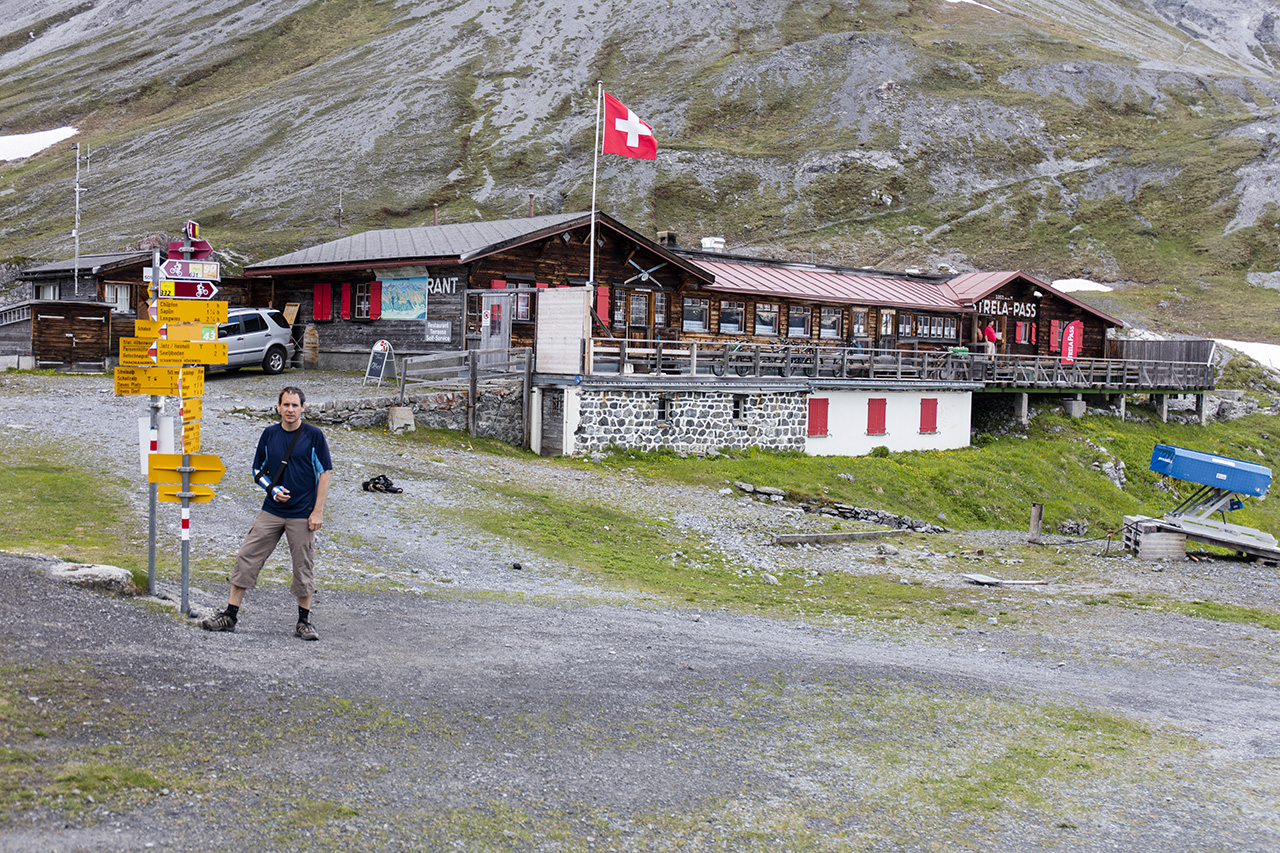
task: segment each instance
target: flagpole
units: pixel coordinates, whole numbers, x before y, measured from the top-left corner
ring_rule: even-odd
[[[595,287],[594,268],[596,237],[596,202],[597,178],[599,155],[601,147],[600,136],[603,86],[602,81],[597,81],[597,94],[596,103],[597,109],[595,123],[595,144],[592,185],[589,258],[589,271],[588,286]]]

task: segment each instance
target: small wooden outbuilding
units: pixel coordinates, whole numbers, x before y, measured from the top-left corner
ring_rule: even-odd
[[[0,366],[11,367],[106,371],[111,353],[112,305],[98,302],[79,302],[56,300],[29,300],[0,308]]]

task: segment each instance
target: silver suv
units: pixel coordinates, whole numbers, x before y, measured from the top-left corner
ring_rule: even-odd
[[[228,358],[226,369],[235,370],[241,367],[260,364],[265,374],[279,374],[288,366],[293,357],[295,349],[289,325],[280,311],[274,309],[237,307],[228,309],[228,321],[218,325],[218,340],[227,344]]]

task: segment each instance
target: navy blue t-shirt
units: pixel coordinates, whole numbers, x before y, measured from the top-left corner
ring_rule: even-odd
[[[315,507],[320,474],[333,468],[327,441],[321,429],[302,421],[299,428],[303,434],[298,435],[287,465],[281,475],[281,482],[271,484],[284,486],[290,492],[290,499],[283,503],[273,500],[269,489],[263,505],[264,510],[283,518],[307,518]],[[256,481],[261,475],[270,478],[287,452],[295,433],[286,431],[280,424],[273,424],[264,430],[259,441],[253,464],[253,474]]]

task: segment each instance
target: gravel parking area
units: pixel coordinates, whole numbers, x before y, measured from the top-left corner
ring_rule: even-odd
[[[987,531],[819,546],[773,547],[772,533],[825,530],[826,522],[787,507],[611,473],[440,448],[416,452],[383,431],[328,428],[336,472],[318,553],[317,644],[294,640],[284,549],[272,561],[276,579],[251,592],[237,633],[209,635],[173,613],[174,578],[163,579],[168,605],[112,597],[53,584],[40,557],[0,554],[0,657],[11,694],[76,724],[53,728],[40,746],[14,740],[5,749],[75,750],[98,761],[144,763],[165,781],[161,792],[140,783],[87,803],[83,793],[40,801],[0,820],[0,850],[275,849],[642,850],[1273,850],[1280,846],[1280,653],[1276,631],[1139,606],[1144,596],[1280,610],[1276,568],[1230,561],[1153,564],[1102,554],[1104,544],[1062,540],[1034,567],[1022,562],[1025,534]],[[448,521],[495,500],[482,484],[512,482],[671,520],[723,552],[745,576],[853,572],[941,589],[972,614],[960,625],[773,618],[714,611],[603,586],[563,562],[537,557]],[[145,537],[145,491],[138,471],[137,426],[146,398],[116,398],[106,378],[0,375],[0,451],[34,441],[66,444],[68,458],[139,483],[133,509]],[[229,562],[261,497],[246,473],[263,410],[286,382],[304,387],[310,405],[368,391],[351,374],[297,373],[278,378],[247,373],[210,376],[206,386],[203,451],[222,455],[229,469],[213,502],[192,508],[192,550],[205,565]],[[221,605],[227,587],[203,572],[189,594],[196,613]],[[988,588],[965,583],[964,572],[1021,578],[1034,571],[1046,585]],[[406,490],[401,496],[365,493],[359,482],[381,472]],[[177,544],[177,511],[162,518],[164,548]],[[1054,761],[1027,790],[1015,770]]]

